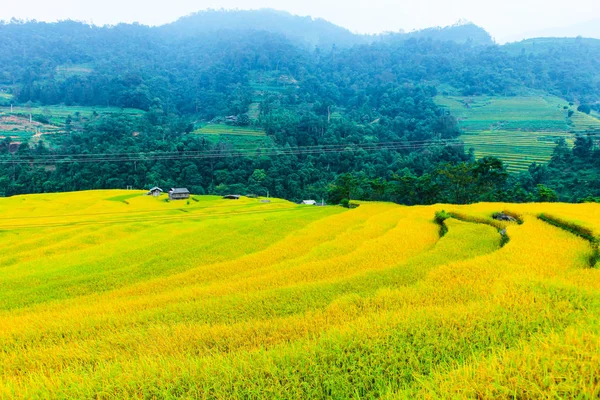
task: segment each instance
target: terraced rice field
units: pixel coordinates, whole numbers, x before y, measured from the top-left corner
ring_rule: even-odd
[[[96,191],[75,193],[20,196],[0,200],[0,234],[4,250],[0,256],[0,398],[463,398],[598,398],[600,386],[600,268],[589,268],[590,243],[535,217],[543,211],[586,226],[600,227],[600,207],[595,204],[570,205],[558,204],[438,206],[406,207],[383,203],[363,203],[357,208],[300,206],[278,199],[263,204],[259,199],[223,200],[209,195],[172,203],[131,191]],[[442,238],[432,216],[441,209],[486,219],[503,208],[521,214],[524,224],[503,223],[511,240],[502,248],[497,228],[482,224],[447,219],[448,232]]]
[[[581,112],[575,112],[571,118],[573,124],[572,131],[578,133],[582,133],[593,132],[600,135],[600,116],[593,114],[589,115]]]
[[[497,156],[506,161],[510,170],[516,172],[524,170],[533,162],[544,163],[548,162],[553,152],[554,141],[562,137],[566,139],[568,143],[572,143],[576,134],[584,134],[590,132],[600,132],[600,120],[592,116],[576,111],[576,106],[571,106],[560,98],[549,96],[494,97],[473,97],[436,96],[436,103],[448,109],[457,119],[464,134],[461,138],[468,147],[473,147],[477,157],[492,155]],[[572,117],[568,119],[568,110],[574,111]]]
[[[548,162],[552,155],[558,139],[562,138],[566,139],[568,143],[572,143],[573,139],[572,134],[556,132],[536,132],[522,133],[511,131],[498,130],[494,131],[468,132],[459,137],[465,144],[467,148],[474,148],[476,157],[495,156],[501,158],[510,170],[515,171],[525,170],[533,163],[544,164]]]
[[[210,124],[202,126],[193,133],[199,134],[208,135],[222,135],[255,136],[266,136],[264,130],[256,128],[250,127],[246,127],[234,126],[222,124]]]

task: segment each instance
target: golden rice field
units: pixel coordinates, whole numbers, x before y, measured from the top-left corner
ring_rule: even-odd
[[[589,267],[591,243],[536,218],[542,212],[589,228],[600,237],[600,206],[591,204],[480,204],[468,206],[447,205],[407,207],[384,203],[363,203],[357,208],[299,206],[276,198],[269,203],[247,198],[231,201],[209,196],[171,202],[130,191],[93,191],[73,193],[18,196],[0,200],[0,398],[220,398],[337,398],[524,398],[598,398],[600,394],[600,269]],[[524,223],[502,223],[498,226],[447,219],[447,233],[442,238],[433,216],[442,209],[486,221],[495,212],[506,210],[520,215]],[[505,228],[510,240],[503,248],[498,228]]]

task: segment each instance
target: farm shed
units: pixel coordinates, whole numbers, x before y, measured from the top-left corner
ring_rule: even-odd
[[[300,204],[307,205],[317,205],[317,202],[314,200],[305,200]]]
[[[147,195],[155,197],[159,197],[162,193],[164,191],[160,188],[158,187],[155,187],[151,188],[147,194]]]
[[[239,195],[227,195],[222,198],[224,199],[235,200],[239,200],[241,196]]]
[[[190,192],[185,188],[172,188],[169,192],[169,199],[172,200],[181,200],[188,199],[190,196]]]

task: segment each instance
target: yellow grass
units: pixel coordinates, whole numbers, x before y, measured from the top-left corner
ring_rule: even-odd
[[[492,203],[463,206],[406,207],[383,203],[364,203],[352,211],[336,207],[307,207],[272,198],[271,204],[245,198],[234,202],[204,195],[189,201],[167,202],[132,191],[94,191],[77,193],[21,196],[0,200],[0,272],[0,398],[357,398],[446,398],[467,397],[496,398],[599,397],[599,349],[600,273],[586,264],[592,248],[586,241],[536,218],[542,212],[597,230],[600,215],[598,205],[533,204],[517,205]],[[448,219],[448,232],[442,239],[432,217],[442,209],[483,220],[504,209],[521,215],[525,223],[493,226]],[[498,228],[506,228],[511,241],[501,249]]]

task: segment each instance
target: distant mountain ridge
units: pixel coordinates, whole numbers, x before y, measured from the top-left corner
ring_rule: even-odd
[[[192,36],[205,33],[226,30],[262,30],[283,35],[297,43],[302,43],[311,47],[327,48],[335,45],[339,47],[348,47],[359,44],[368,44],[376,41],[399,40],[404,40],[412,38],[429,38],[433,40],[448,41],[459,43],[471,43],[475,45],[493,45],[494,41],[488,32],[472,23],[462,23],[446,27],[435,27],[409,32],[387,33],[376,35],[370,35],[356,34],[347,29],[320,18],[304,17],[291,14],[287,12],[269,9],[259,10],[236,10],[232,11],[218,10],[201,11],[181,18],[174,22],[158,28],[162,30],[180,36]]]
[[[368,36],[354,34],[349,30],[322,19],[316,19],[298,16],[285,12],[271,9],[263,9],[259,10],[236,10],[232,11],[218,10],[212,10],[202,11],[183,17],[176,21],[158,28],[171,34],[182,36],[190,36],[224,30],[261,30],[281,34],[293,41],[300,42],[315,47],[329,47],[334,44],[345,47],[368,41]]]
[[[571,38],[582,37],[587,38],[600,39],[600,19],[596,18],[596,19],[567,26],[550,28],[527,32],[523,35],[527,38]]]
[[[472,23],[466,23],[462,24],[458,24],[446,27],[434,27],[406,33],[393,33],[383,37],[384,40],[391,38],[399,39],[422,38],[443,41],[450,41],[461,44],[468,43],[475,45],[481,45],[486,46],[495,44],[490,34],[484,29]]]

